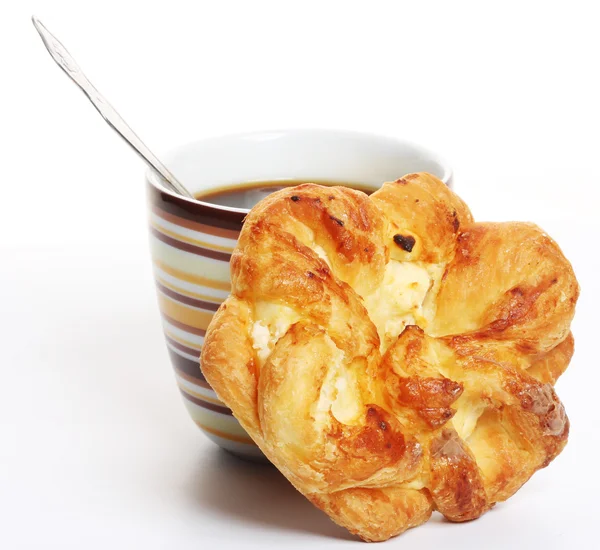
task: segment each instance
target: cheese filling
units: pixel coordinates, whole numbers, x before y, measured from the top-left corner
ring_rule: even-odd
[[[251,335],[253,348],[256,350],[260,365],[264,364],[270,354],[273,350],[278,340],[287,333],[291,325],[295,323],[300,319],[300,315],[293,309],[283,305],[264,302],[257,302],[255,310],[255,315],[258,320],[253,324]]]
[[[331,339],[327,336],[331,351],[327,374],[321,388],[319,399],[313,406],[311,413],[317,424],[324,425],[329,424],[329,413],[333,414],[340,422],[349,423],[357,418],[362,412],[358,380],[355,372],[345,367],[343,351],[337,348]],[[264,302],[259,302],[256,306],[255,315],[259,320],[254,322],[251,332],[252,344],[257,353],[260,366],[264,365],[274,348],[278,340],[286,334],[291,326],[299,320],[299,314],[294,310],[286,306]]]
[[[426,300],[431,290],[437,291],[438,284],[443,270],[442,266],[434,265],[425,265],[414,262],[401,262],[390,260],[386,266],[382,283],[373,294],[363,297],[365,306],[371,319],[377,328],[381,343],[381,352],[385,351],[395,340],[407,325],[417,325],[425,329],[428,321],[434,314],[428,304],[432,304],[434,300]]]
[[[477,425],[479,419],[486,409],[486,404],[469,398],[467,395],[463,395],[455,404],[453,407],[456,411],[451,422],[458,435],[463,441],[467,441]]]

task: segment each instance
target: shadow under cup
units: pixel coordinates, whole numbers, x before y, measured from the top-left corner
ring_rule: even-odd
[[[147,173],[150,245],[159,306],[168,351],[183,401],[192,419],[209,438],[228,451],[247,458],[265,458],[228,409],[218,398],[202,374],[199,358],[206,330],[213,315],[230,292],[229,260],[235,246],[247,210],[210,204],[185,198],[166,189],[154,170]],[[427,171],[450,185],[451,172],[447,165],[434,154],[413,144],[391,138],[350,132],[322,130],[294,130],[290,131],[264,132],[207,139],[180,148],[166,158],[166,164],[195,196],[216,189],[254,182],[277,181],[324,181],[377,189],[384,181],[392,181],[412,172]]]

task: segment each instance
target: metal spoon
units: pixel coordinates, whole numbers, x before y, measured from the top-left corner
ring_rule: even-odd
[[[54,60],[73,82],[78,85],[105,120],[139,155],[146,163],[160,174],[169,188],[175,192],[186,197],[194,198],[192,194],[187,190],[147,147],[116,111],[91,83],[83,73],[77,64],[57,38],[51,34],[36,16],[32,16],[32,22],[40,35],[46,48]]]

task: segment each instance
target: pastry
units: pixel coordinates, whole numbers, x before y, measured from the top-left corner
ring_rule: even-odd
[[[337,522],[366,541],[383,541],[427,520],[435,509],[455,522],[472,520],[515,493],[535,471],[548,465],[566,445],[570,422],[552,386],[567,367],[574,349],[570,327],[579,290],[573,269],[555,242],[538,227],[529,223],[475,223],[466,204],[434,176],[419,172],[386,184],[370,196],[356,190],[306,184],[276,192],[256,205],[247,217],[231,262],[232,294],[222,305],[208,328],[201,359],[205,377],[268,458],[303,495]]]

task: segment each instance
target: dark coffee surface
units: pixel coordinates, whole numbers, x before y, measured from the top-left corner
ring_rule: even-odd
[[[376,189],[371,186],[344,183],[344,182],[321,181],[317,180],[306,181],[302,180],[279,180],[275,181],[266,181],[243,183],[199,193],[196,198],[204,202],[223,206],[249,209],[265,197],[274,192],[287,187],[291,187],[308,182],[326,186],[346,186],[370,194]]]

